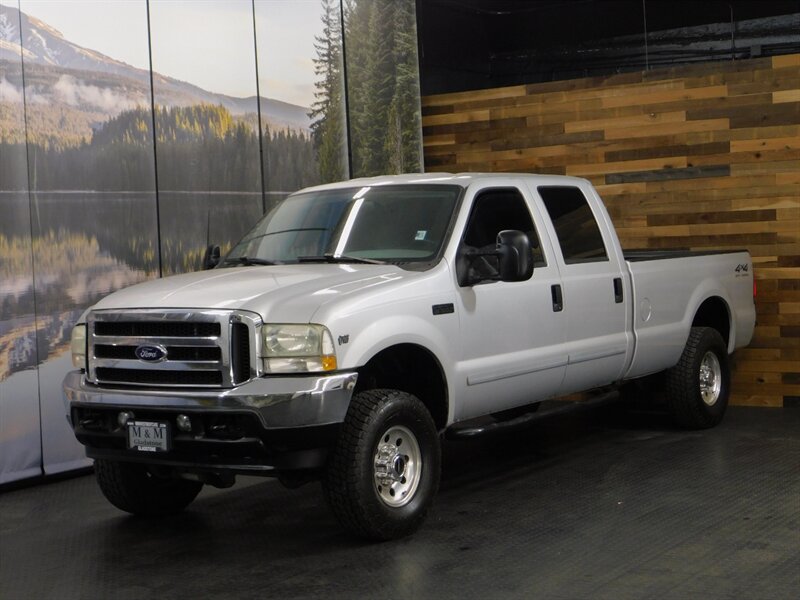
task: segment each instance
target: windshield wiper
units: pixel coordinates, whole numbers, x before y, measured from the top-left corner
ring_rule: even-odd
[[[376,264],[388,264],[384,261],[373,259],[342,255],[335,255],[331,253],[327,253],[319,256],[306,256],[298,257],[298,262],[315,262],[338,263],[353,263]]]
[[[276,231],[269,232],[242,239],[239,243],[243,243],[270,236],[279,234],[296,232],[315,231],[327,231],[327,229],[319,227],[320,228],[295,228]]]
[[[263,265],[270,266],[280,264],[280,263],[254,257],[241,256],[241,257],[230,258],[226,258],[222,264],[237,264],[245,266],[253,266],[257,265],[259,266]]]

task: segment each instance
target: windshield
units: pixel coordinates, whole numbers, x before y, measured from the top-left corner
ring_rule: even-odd
[[[454,185],[395,185],[389,186],[358,187],[296,194],[288,197],[266,215],[231,251],[223,262],[223,266],[309,262],[378,262],[397,263],[433,261],[438,255],[445,239],[462,188]]]

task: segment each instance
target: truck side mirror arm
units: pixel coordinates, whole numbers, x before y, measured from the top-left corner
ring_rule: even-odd
[[[208,245],[205,251],[202,263],[202,267],[204,270],[208,270],[212,269],[218,265],[221,259],[220,245]]]

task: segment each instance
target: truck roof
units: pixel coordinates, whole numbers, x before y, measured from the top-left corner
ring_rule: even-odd
[[[360,186],[375,186],[397,184],[453,184],[465,187],[473,183],[496,179],[519,179],[532,180],[538,184],[549,185],[569,184],[574,185],[587,180],[580,178],[568,176],[544,174],[516,173],[448,173],[436,172],[434,173],[419,173],[395,175],[386,175],[353,179],[311,187],[303,191],[316,191],[333,189],[350,188]]]

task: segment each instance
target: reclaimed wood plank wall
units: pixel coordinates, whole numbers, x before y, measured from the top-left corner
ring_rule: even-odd
[[[625,248],[749,249],[753,256],[758,290],[757,303],[758,325],[751,345],[735,354],[732,403],[771,406],[800,405],[800,54],[723,63],[710,63],[653,71],[431,96],[422,98],[425,167],[427,171],[468,172],[529,172],[574,175],[590,179],[605,200]]]

